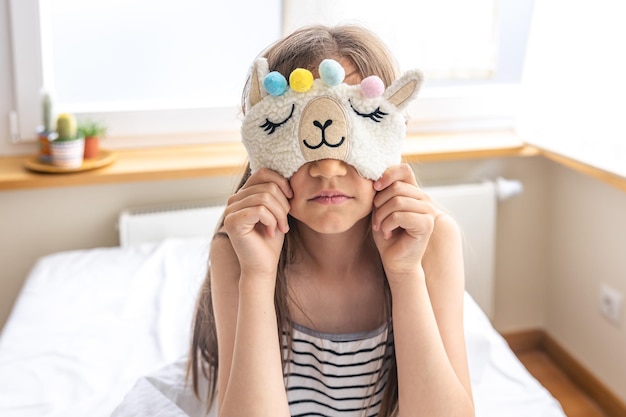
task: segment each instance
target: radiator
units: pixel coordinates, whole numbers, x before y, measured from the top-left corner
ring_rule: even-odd
[[[466,288],[490,319],[494,316],[494,303],[497,203],[522,192],[523,188],[519,181],[509,180],[499,178],[494,181],[486,181],[478,183],[460,184],[442,186],[424,187],[438,206],[449,213],[458,223],[463,235],[466,284]]]
[[[118,227],[120,246],[125,247],[151,242],[155,242],[170,238],[211,237],[223,212],[223,206],[216,206],[198,202],[181,203],[144,207],[129,208],[121,212],[118,221]]]
[[[466,282],[466,289],[490,318],[493,318],[494,300],[497,202],[523,191],[520,182],[500,179],[476,183],[435,186],[429,186],[424,188],[437,204],[455,218],[463,232]],[[119,237],[121,246],[129,246],[149,242],[159,241],[169,237],[199,237],[212,235],[221,216],[223,207],[200,203],[184,203],[164,206],[132,208],[125,210],[119,216]]]

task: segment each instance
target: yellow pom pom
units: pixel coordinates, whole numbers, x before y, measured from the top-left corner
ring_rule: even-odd
[[[312,73],[305,69],[297,68],[290,74],[289,79],[289,85],[294,91],[302,93],[308,91],[312,87],[314,78]]]

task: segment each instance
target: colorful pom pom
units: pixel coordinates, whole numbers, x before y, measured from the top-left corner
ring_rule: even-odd
[[[340,63],[332,59],[324,59],[320,64],[318,69],[320,76],[324,83],[330,86],[336,86],[342,83],[345,77],[345,70]]]
[[[274,71],[267,74],[264,79],[263,83],[266,90],[270,95],[275,96],[279,96],[285,93],[287,89],[287,81],[285,77],[277,71]]]
[[[290,74],[289,79],[289,85],[294,91],[302,93],[308,91],[312,87],[314,78],[312,73],[305,69],[297,68]]]
[[[385,87],[383,81],[377,76],[369,76],[362,80],[361,84],[362,94],[367,98],[372,98],[380,96],[384,93]]]

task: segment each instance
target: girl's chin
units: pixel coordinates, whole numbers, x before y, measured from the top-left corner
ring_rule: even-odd
[[[315,221],[303,221],[305,220],[296,218],[297,220],[309,229],[319,234],[334,235],[344,233],[355,229],[355,227],[361,228],[365,228],[369,227],[369,214],[361,219],[341,219],[333,218],[333,216],[328,216],[316,219]]]

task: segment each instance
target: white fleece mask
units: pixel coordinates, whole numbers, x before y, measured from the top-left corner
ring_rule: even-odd
[[[374,180],[379,179],[387,167],[401,163],[402,146],[406,131],[406,122],[402,111],[417,94],[422,81],[421,73],[416,70],[407,72],[386,89],[381,79],[376,76],[367,77],[358,85],[344,84],[345,71],[337,61],[326,59],[319,66],[320,79],[314,79],[310,70],[296,69],[290,74],[288,86],[285,77],[277,72],[269,72],[267,60],[259,57],[253,66],[248,108],[241,128],[243,144],[247,150],[252,173],[261,168],[269,168],[289,179],[304,163],[328,158],[341,160],[355,167],[361,176]]]

